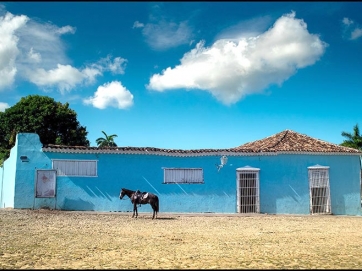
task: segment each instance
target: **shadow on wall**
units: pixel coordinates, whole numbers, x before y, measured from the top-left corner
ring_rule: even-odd
[[[282,182],[279,188],[276,189],[274,182],[268,182],[262,184],[262,188],[260,189],[261,205],[261,213],[273,213],[275,214],[279,212],[293,213],[293,211],[303,212],[303,210],[308,212],[308,210],[304,210],[304,206],[306,203],[302,201],[304,200],[302,192],[304,193],[308,193],[308,190],[303,189],[302,187],[298,187],[295,185],[291,185],[286,182]],[[278,200],[284,200],[290,199],[295,205],[291,209],[286,205],[284,210],[278,210],[277,204]]]
[[[65,198],[62,206],[57,206],[57,209],[72,211],[86,211],[93,210],[95,209],[95,205],[87,201],[82,200],[80,199],[76,200]]]
[[[93,197],[99,197],[106,198],[110,201],[112,200],[110,196],[109,195],[108,190],[106,193],[108,194],[103,193],[98,187],[99,186],[94,186],[90,187],[90,185],[86,185],[88,186],[82,187],[87,194]],[[116,195],[119,194],[119,190],[118,192],[115,187],[112,191],[112,194]]]

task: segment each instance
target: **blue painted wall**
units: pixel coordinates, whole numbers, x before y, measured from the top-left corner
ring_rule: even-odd
[[[199,212],[236,213],[236,169],[245,166],[260,168],[260,212],[274,214],[310,214],[310,207],[308,173],[308,167],[317,164],[330,167],[330,180],[332,213],[340,215],[361,215],[360,190],[360,167],[359,156],[351,155],[318,155],[296,154],[228,156],[228,163],[218,172],[215,165],[220,163],[220,156],[181,157],[160,155],[122,154],[66,154],[41,151],[41,144],[37,135],[33,134],[19,134],[17,138],[18,144],[13,148],[18,148],[16,160],[16,171],[15,197],[14,208],[35,208],[46,207],[67,210],[119,211],[126,212],[132,212],[132,204],[126,196],[124,200],[119,200],[119,194],[122,187],[134,190],[148,191],[157,194],[160,200],[160,212]],[[57,177],[56,192],[56,198],[35,199],[34,195],[36,169],[51,169],[51,159],[79,159],[98,160],[98,177]],[[203,168],[205,184],[163,184],[163,167],[198,168]],[[152,212],[150,205],[142,205],[138,212]],[[3,192],[10,194],[15,185],[6,185]],[[29,156],[29,162],[21,162],[19,158],[22,154]],[[5,176],[7,171],[5,164]]]
[[[36,134],[21,133],[17,135],[15,146],[11,149],[10,156],[4,163],[0,177],[1,179],[0,196],[1,208],[11,207],[14,208],[33,208],[37,209],[43,207],[54,207],[54,199],[50,198],[35,198],[35,174],[37,169],[51,169],[51,162],[41,150],[42,146],[39,140],[39,136]],[[27,156],[28,158],[25,162],[20,159],[21,156]]]
[[[0,195],[0,207],[2,208],[6,208],[10,207],[14,208],[15,194],[15,188],[16,166],[16,160],[18,156],[18,140],[16,140],[16,142],[15,146],[11,149],[10,153],[10,157],[6,160],[4,161],[0,176],[1,180]]]

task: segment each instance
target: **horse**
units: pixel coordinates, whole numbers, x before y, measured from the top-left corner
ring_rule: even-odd
[[[139,190],[135,191],[124,188],[122,188],[120,192],[120,196],[119,197],[122,201],[122,198],[126,195],[129,197],[134,207],[133,208],[133,212],[132,219],[133,217],[137,218],[138,215],[137,204],[141,205],[142,204],[150,204],[153,210],[153,214],[152,219],[157,218],[157,214],[159,211],[159,201],[158,196],[152,193],[148,192],[140,192]]]

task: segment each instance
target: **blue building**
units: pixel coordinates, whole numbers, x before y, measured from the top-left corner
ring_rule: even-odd
[[[329,143],[290,130],[286,130],[269,137],[229,149],[202,149],[194,150],[164,149],[145,147],[112,147],[106,148],[51,145],[43,146],[37,134],[27,133],[19,133],[10,155],[0,170],[1,208],[31,209],[48,208],[53,209],[116,212],[125,212],[132,211],[132,205],[129,199],[120,200],[119,195],[121,188],[151,192],[159,196],[160,202],[160,212],[202,213],[206,212],[217,213],[322,214],[348,215],[361,215],[361,151]],[[142,205],[138,212],[152,212],[150,205]]]

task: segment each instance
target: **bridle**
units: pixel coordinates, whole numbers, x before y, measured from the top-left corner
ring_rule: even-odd
[[[126,194],[122,189],[121,195],[120,193],[120,198],[121,200],[125,200],[124,197]]]

